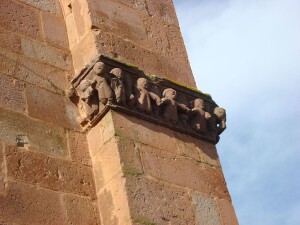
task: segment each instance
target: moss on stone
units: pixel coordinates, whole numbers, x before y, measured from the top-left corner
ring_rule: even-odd
[[[127,174],[133,176],[137,176],[143,174],[143,172],[140,172],[138,169],[130,167],[123,167],[122,170],[124,174]]]
[[[132,218],[135,223],[139,223],[145,225],[156,225],[156,224],[152,222],[147,219],[144,218],[140,216],[133,216]]]

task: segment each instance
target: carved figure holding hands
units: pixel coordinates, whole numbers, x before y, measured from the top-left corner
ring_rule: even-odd
[[[163,91],[163,97],[161,100],[161,112],[164,119],[169,122],[173,124],[176,124],[178,121],[178,114],[179,112],[183,112],[185,113],[190,112],[190,109],[186,106],[183,104],[177,102],[176,99],[177,94],[175,90],[171,88],[168,88]],[[182,121],[185,122],[186,122],[186,120]]]
[[[140,111],[144,112],[148,114],[152,113],[153,106],[152,108],[153,101],[157,106],[160,105],[161,101],[160,97],[152,92],[147,90],[148,88],[148,83],[147,79],[143,78],[139,78],[137,81],[136,92],[136,108]]]
[[[190,113],[191,117],[191,120],[190,120],[192,128],[198,132],[201,133],[206,133],[207,131],[207,123],[211,116],[208,112],[205,111],[205,104],[203,100],[198,98],[193,101],[193,107]]]
[[[123,105],[127,105],[125,85],[124,80],[124,76],[123,71],[119,68],[115,68],[110,71],[110,73],[114,76],[111,80],[111,86],[115,94],[116,99],[116,103],[119,104]]]

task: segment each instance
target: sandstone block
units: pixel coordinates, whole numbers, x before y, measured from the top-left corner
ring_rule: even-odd
[[[6,146],[5,150],[7,163],[7,174],[8,178],[35,185],[58,191],[77,194],[90,197],[91,198],[95,198],[95,190],[93,174],[91,168],[80,164],[61,159],[54,158],[41,153],[27,151],[23,151],[12,146]]]
[[[174,131],[173,134],[177,147],[177,154],[194,159],[198,162],[201,162],[206,163],[213,166],[221,167],[219,159],[215,145],[211,143],[192,137],[188,135],[179,133]]]
[[[33,0],[18,0],[16,1],[22,2],[28,5],[36,8],[42,11],[43,11],[55,14],[60,14],[62,13],[61,10],[59,3],[59,0],[45,0],[41,1]]]
[[[13,75],[15,71],[18,56],[16,54],[12,53],[9,51],[2,48],[1,47],[0,60],[0,72],[5,74],[8,75]]]
[[[63,70],[67,70],[67,71],[72,69],[71,55],[69,53],[53,47],[45,45],[41,43],[24,38],[22,38],[21,41],[21,45],[24,55],[34,60],[40,61],[48,64],[61,69]]]
[[[73,129],[80,130],[80,127],[77,121],[78,113],[77,108],[64,96],[52,93],[40,88],[37,88],[32,85],[27,85],[25,91],[28,107],[28,113],[31,117],[45,121],[67,128]]]
[[[5,193],[5,189],[6,175],[6,165],[4,153],[4,147],[2,143],[0,141],[0,195],[4,193]]]
[[[192,205],[192,200],[186,191],[180,188],[168,185],[164,183],[142,177],[127,176],[126,186],[131,216],[135,224],[156,224],[165,225],[169,224],[180,225],[187,224],[191,225],[195,224],[195,220],[194,211]]]
[[[125,185],[127,179],[120,173],[97,195],[98,199],[98,203],[102,221],[102,225],[132,225],[130,210],[129,212],[128,198]]]
[[[65,224],[65,220],[60,202],[58,193],[49,190],[38,188],[28,185],[11,181],[10,181],[8,185],[9,189],[7,195],[3,196],[0,196],[0,215],[1,219],[9,221],[13,221],[19,224],[33,224],[46,225],[61,224]]]
[[[13,75],[14,77],[23,81],[34,85],[51,91],[59,94],[63,94],[67,84],[66,72],[62,70],[44,63],[31,60],[25,57],[19,56],[18,63],[16,67],[15,73]]]
[[[82,133],[72,131],[68,131],[68,144],[71,158],[76,162],[82,163],[82,164],[90,166],[92,165],[91,160],[91,158],[89,152],[88,144],[86,139],[86,135]]]
[[[126,5],[131,7],[135,9],[141,10],[145,10],[147,5],[146,4],[145,0],[116,0],[119,2]]]
[[[217,204],[219,211],[222,223],[222,225],[238,225],[238,220],[237,220],[235,212],[231,202],[227,201],[228,200],[217,199]]]
[[[78,32],[77,34],[77,29],[75,21],[74,16],[73,14],[68,14],[65,18],[66,27],[67,29],[67,33],[68,37],[69,45],[70,50],[72,50],[76,45],[79,41]]]
[[[154,148],[149,149],[142,149],[141,154],[145,173],[150,175],[158,179],[162,180],[185,187],[204,193],[221,198],[230,199],[230,198],[223,175],[221,169],[203,163],[199,163],[193,160],[182,157],[166,152],[164,152]]]
[[[15,110],[22,112],[25,112],[26,106],[26,104],[24,96],[24,85],[23,83],[16,80],[10,78],[0,73],[0,106],[1,106]]]
[[[68,43],[68,39],[66,30],[65,21],[63,17],[59,17],[49,13],[43,12],[42,15],[43,30],[46,41],[50,44],[63,49],[68,50],[69,46]]]
[[[21,40],[20,36],[17,35],[6,30],[2,29],[0,29],[0,47],[3,48],[19,53],[21,52]]]
[[[175,10],[172,0],[167,0],[163,1],[157,0],[146,0],[147,6],[147,10],[150,16],[156,17],[164,21],[169,24],[176,25],[174,26],[179,26]]]
[[[210,225],[222,225],[216,205],[214,200],[210,197],[205,195],[194,193],[192,199],[193,197],[194,208],[195,206],[196,221],[196,225],[203,225],[201,224]]]
[[[74,16],[75,23],[76,25],[76,29],[78,33],[79,39],[82,39],[90,30],[92,26],[91,21],[91,16],[93,16],[90,12],[91,7],[89,6],[87,1],[77,0],[72,1],[70,8],[71,6],[72,13]]]
[[[62,194],[61,197],[62,205],[64,206],[67,216],[67,224],[78,225],[100,225],[100,221],[98,209],[97,205],[94,203],[88,198],[83,197],[75,195],[67,194]]]
[[[8,0],[2,0],[0,10],[0,27],[32,38],[38,40],[42,40],[41,29],[39,22],[40,18],[39,11],[27,6],[23,4],[20,4],[14,1]]]
[[[58,155],[68,155],[65,133],[64,129],[54,125],[48,124],[34,120],[22,114],[7,110],[0,109],[0,139],[7,143],[16,144],[16,136],[20,134],[27,135],[29,142],[30,147],[39,151],[51,154]]]

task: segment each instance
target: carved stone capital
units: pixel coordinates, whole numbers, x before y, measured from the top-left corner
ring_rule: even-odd
[[[78,119],[85,130],[97,124],[109,110],[116,110],[169,128],[210,142],[217,143],[219,139],[219,135],[226,129],[226,112],[215,103],[209,95],[204,94],[199,91],[166,79],[153,76],[146,76],[144,72],[133,66],[129,66],[123,63],[116,61],[105,56],[100,56],[98,60],[83,69],[70,83],[66,92],[71,101],[78,106],[81,115]]]

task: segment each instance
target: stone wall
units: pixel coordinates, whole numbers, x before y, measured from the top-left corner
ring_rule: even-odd
[[[182,39],[172,1],[140,0],[2,0],[0,4],[0,159],[0,224],[15,225],[60,225],[69,224],[78,225],[173,224],[186,224],[233,225],[237,223],[216,150],[213,144],[161,126],[117,112],[109,111],[100,122],[85,132],[77,121],[79,114],[78,109],[66,96],[65,91],[69,82],[83,69],[102,54],[129,65],[135,65],[146,74],[164,77],[191,87],[195,85]]]

